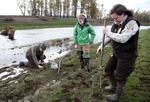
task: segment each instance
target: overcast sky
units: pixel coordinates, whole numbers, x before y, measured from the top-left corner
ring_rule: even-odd
[[[129,9],[133,9],[138,10],[136,9],[143,10],[150,10],[150,0],[98,0],[96,1],[100,4],[102,4],[105,6],[103,7],[107,9],[107,12],[109,12],[109,11],[112,7],[114,5],[120,3],[124,5]],[[21,15],[21,13],[17,5],[16,0],[0,0],[0,15]]]

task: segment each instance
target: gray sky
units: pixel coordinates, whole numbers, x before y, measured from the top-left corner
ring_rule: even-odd
[[[127,8],[137,10],[137,9],[144,10],[150,10],[150,0],[97,0],[97,3],[102,4],[104,4],[104,8],[108,9],[105,11],[109,12],[109,11],[112,7],[114,5],[120,3],[126,6]],[[17,5],[16,0],[0,0],[0,15],[21,15],[21,13]]]
[[[125,5],[128,9],[132,9],[137,10],[138,9],[142,11],[145,10],[147,11],[150,10],[150,0],[97,0],[98,3],[103,4],[104,4],[104,8],[108,9],[107,10],[108,13],[109,11],[112,7],[114,5],[119,3]]]

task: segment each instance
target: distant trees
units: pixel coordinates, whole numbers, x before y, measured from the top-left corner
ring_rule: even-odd
[[[77,17],[75,16],[79,13],[84,13],[86,14],[88,18],[95,19],[102,19],[103,16],[106,15],[105,9],[103,4],[98,4],[96,1],[98,0],[17,0],[17,4],[21,12],[24,16],[28,13],[28,15],[35,16],[49,16],[66,17]],[[142,11],[136,10],[138,11],[134,11],[135,18],[141,21],[149,22],[150,20],[150,11]]]
[[[136,10],[138,11],[134,11],[134,15],[135,19],[136,19],[142,22],[150,22],[150,11],[142,11]]]
[[[17,0],[17,4],[21,11],[23,15],[27,15],[25,14],[28,13],[28,15],[37,16],[52,16],[63,17],[67,17],[71,16],[72,17],[76,17],[77,13],[82,12],[83,14],[83,12],[87,14],[89,18],[97,18],[97,16],[100,10],[97,7],[97,5],[96,0]]]
[[[26,6],[27,8],[26,0],[17,0],[17,4],[23,16],[24,15],[25,17],[26,11]]]
[[[63,3],[63,17],[69,17],[70,7],[71,5],[70,4],[71,0],[64,0]]]
[[[75,18],[77,14],[78,5],[78,1],[80,0],[72,0],[72,14]]]

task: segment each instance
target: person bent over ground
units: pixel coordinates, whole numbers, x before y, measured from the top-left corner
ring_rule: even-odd
[[[29,62],[20,62],[19,66],[22,67],[20,66],[25,66],[33,68],[37,68],[42,69],[44,65],[44,60],[46,57],[44,54],[45,49],[46,51],[46,45],[44,44],[39,44],[38,46],[34,46],[28,49],[26,53],[26,57],[28,61]]]
[[[1,33],[1,35],[8,36],[9,39],[14,40],[15,30],[14,28],[13,30],[13,27],[9,25],[8,26],[7,25]]]

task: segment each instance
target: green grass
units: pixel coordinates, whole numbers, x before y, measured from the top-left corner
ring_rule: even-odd
[[[69,26],[73,27],[76,23],[76,19],[74,18],[70,18],[66,19],[53,19],[46,21],[39,21],[25,22],[14,22],[16,21],[8,22],[4,22],[0,21],[1,24],[0,29],[1,31],[5,26],[9,25],[12,25],[14,28],[18,30],[19,29],[31,29],[46,28],[61,27],[71,27]]]
[[[54,18],[47,21],[39,21],[41,20],[37,21],[30,21],[32,22],[26,21],[28,22],[23,21],[19,22],[20,21],[12,21],[8,22],[4,21],[0,21],[1,27],[0,25],[0,30],[2,30],[5,26],[10,25],[12,25],[14,29],[15,28],[16,30],[21,29],[31,29],[46,28],[52,28],[67,27],[74,27],[77,22],[77,19],[75,18]],[[89,24],[96,25],[101,25],[103,21],[93,20],[88,21],[91,23]]]
[[[92,101],[96,102],[103,101],[103,99],[101,99],[101,94],[99,90],[98,83],[99,83],[98,74],[98,69],[99,61],[93,58],[92,59],[92,63],[91,65],[93,69],[91,73],[85,73],[84,71],[78,72],[78,71],[70,76],[71,78],[66,78],[57,88],[53,90],[49,90],[49,94],[45,94],[46,98],[45,99],[46,102],[64,101],[65,102],[76,102],[75,100],[79,101],[80,102],[92,102]],[[139,43],[139,55],[136,62],[136,67],[135,71],[131,74],[127,83],[124,96],[121,98],[120,102],[149,102],[150,100],[150,75],[150,67],[149,69],[150,63],[150,51],[149,53],[150,47],[149,43],[150,39],[150,29],[148,30],[144,30],[140,32]],[[104,59],[104,63],[106,63],[110,54],[111,54],[111,48],[109,47],[108,46],[105,50]],[[76,59],[77,61],[76,57],[70,59],[72,60],[67,60],[63,63],[70,64],[75,64],[77,69],[78,67],[79,62],[72,62]],[[98,45],[94,46],[92,52],[92,57],[93,55],[94,57],[97,46]],[[82,82],[87,82],[89,85],[89,87],[82,86]],[[94,82],[95,83],[94,87],[92,87],[92,83],[90,82]],[[93,76],[95,73],[95,78],[91,78],[92,74]],[[77,74],[81,75],[78,80]],[[43,98],[39,97],[42,99],[38,99],[39,101],[40,102]],[[37,101],[36,99],[35,102]],[[74,92],[73,90],[74,88]]]
[[[78,57],[77,57],[75,52],[74,52],[69,56],[64,59],[62,65],[60,72],[61,73],[57,73],[56,71],[46,68],[46,69],[42,71],[36,70],[38,69],[29,70],[29,72],[17,78],[18,82],[16,85],[15,83],[9,84],[5,82],[6,81],[2,82],[0,80],[0,93],[4,93],[0,95],[4,101],[9,99],[15,102],[16,101],[30,95],[33,95],[32,101],[35,102],[105,102],[103,98],[102,99],[102,94],[99,88],[99,65],[100,59],[95,59],[95,55],[96,49],[98,45],[94,45],[92,48],[91,55],[92,55],[91,62],[91,66],[92,70],[90,73],[86,71],[82,70],[78,70],[80,69]],[[139,42],[139,55],[136,62],[136,66],[135,70],[130,76],[126,85],[125,92],[124,96],[123,96],[119,102],[149,102],[150,100],[150,47],[149,43],[150,39],[150,29],[148,30],[144,30],[140,31]],[[103,63],[105,64],[107,61],[111,53],[111,48],[109,45],[105,50]],[[108,84],[108,82],[107,78],[103,78],[104,85]],[[57,83],[53,83],[54,80]],[[106,94],[105,92],[103,95]]]

